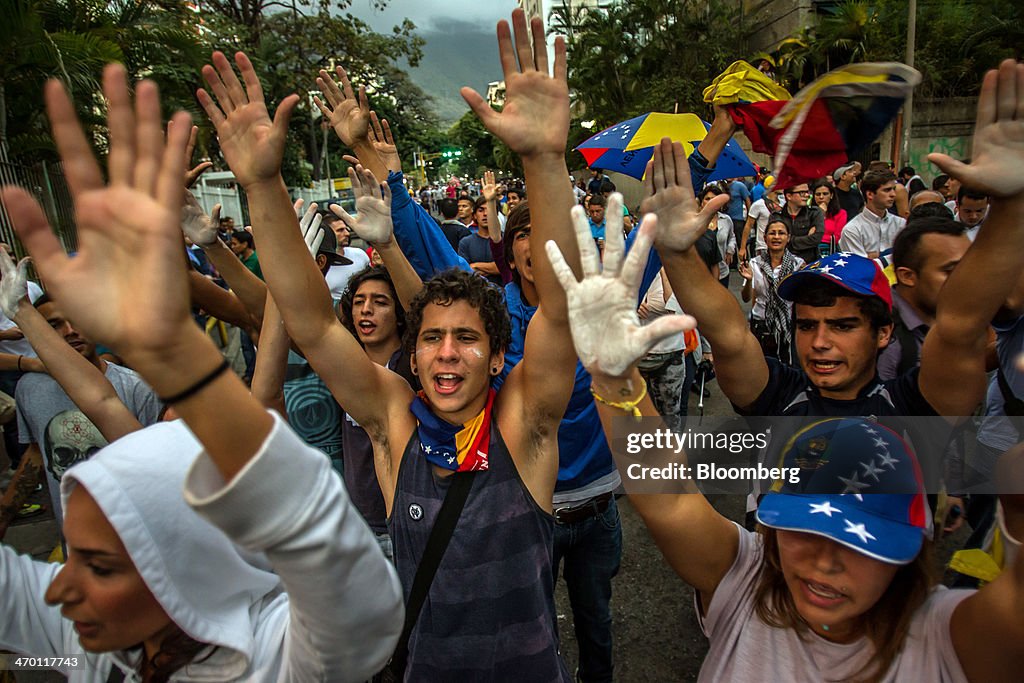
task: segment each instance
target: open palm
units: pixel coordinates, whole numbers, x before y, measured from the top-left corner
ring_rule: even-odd
[[[138,85],[134,112],[129,97],[124,67],[110,64],[104,72],[104,93],[109,102],[108,123],[110,135],[109,186],[104,181],[66,92],[56,80],[46,86],[47,109],[73,198],[79,239],[77,255],[69,259],[52,232],[40,207],[23,189],[5,188],[3,197],[17,230],[54,298],[60,302],[67,316],[85,335],[126,355],[147,352],[159,353],[190,322],[187,285],[179,224],[185,149],[190,129],[189,115],[177,113],[165,147],[155,84],[144,82]]]
[[[269,116],[260,82],[250,61],[244,53],[236,53],[235,59],[245,84],[240,82],[226,56],[217,51],[213,55],[213,66],[205,65],[202,72],[213,93],[213,97],[204,89],[197,90],[198,99],[216,129],[220,146],[226,161],[243,187],[279,176],[286,137],[288,121],[297,102],[297,96],[290,96],[280,103],[273,120]]]
[[[313,101],[320,109],[342,142],[352,149],[358,142],[368,139],[370,127],[370,110],[364,88],[360,87],[358,100],[344,68],[337,66],[336,72],[341,83],[341,88],[325,70],[321,70],[316,82],[326,101],[316,96]]]
[[[641,203],[641,213],[652,213],[658,217],[658,225],[655,241],[659,252],[681,252],[691,247],[702,236],[714,215],[729,200],[727,195],[718,196],[701,210],[694,195],[687,161],[681,143],[673,143],[666,137],[655,148],[654,155],[648,164],[644,180],[645,196]]]
[[[946,173],[958,179],[967,187],[985,192],[993,197],[1011,197],[1024,191],[1024,83],[1024,65],[1006,59],[997,70],[986,74],[979,97],[970,165],[943,154],[929,154],[928,159]]]
[[[352,230],[361,238],[375,246],[383,245],[392,241],[393,227],[391,216],[391,194],[389,186],[379,184],[373,173],[359,165],[354,168],[349,168],[348,172],[356,197],[357,217],[353,217],[338,205],[332,205],[331,210]]]
[[[646,218],[630,253],[623,260],[624,242],[621,226],[607,225],[603,270],[582,206],[571,209],[585,278],[578,282],[555,242],[549,241],[545,246],[553,268],[566,293],[570,327],[575,348],[584,367],[593,374],[615,377],[624,377],[637,361],[662,339],[695,326],[695,321],[690,316],[665,316],[646,326],[641,327],[636,308],[637,293],[653,239],[656,217]],[[621,214],[621,195],[615,193],[609,203],[609,215]]]
[[[474,89],[463,87],[461,94],[489,131],[500,139],[513,151],[522,157],[546,152],[563,153],[569,125],[569,94],[566,79],[566,48],[563,38],[556,39],[554,71],[550,76],[543,26],[541,19],[534,19],[532,25],[532,45],[524,11],[516,9],[512,15],[515,34],[514,44],[508,22],[500,21],[497,30],[500,57],[506,86],[505,104],[501,112],[495,111]]]

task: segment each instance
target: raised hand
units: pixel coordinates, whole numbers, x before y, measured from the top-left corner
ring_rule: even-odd
[[[400,158],[387,119],[378,119],[376,112],[370,111],[370,139],[374,148],[389,171],[398,172],[402,171]]]
[[[202,174],[213,166],[212,162],[206,161],[188,169],[185,173],[184,178],[184,185],[186,189],[191,188]],[[198,133],[198,126],[192,126],[184,157],[186,169],[188,168],[194,154]],[[173,128],[173,122],[168,122],[168,132]]]
[[[637,293],[653,239],[657,218],[650,215],[645,218],[631,252],[623,259],[624,239],[621,227],[622,199],[621,194],[613,193],[609,202],[603,270],[592,238],[588,221],[581,206],[574,206],[572,212],[584,277],[579,283],[554,241],[547,241],[545,248],[555,273],[566,292],[569,320],[573,341],[579,358],[588,371],[595,376],[619,378],[627,376],[637,361],[662,339],[695,327],[697,322],[691,317],[680,315],[664,316],[645,326],[640,325],[636,309]]]
[[[333,80],[326,70],[321,70],[316,82],[319,89],[326,99],[326,103],[318,97],[314,97],[314,102],[325,116],[341,141],[351,149],[359,143],[368,139],[370,127],[370,111],[364,87],[360,86],[357,99],[344,68],[337,65],[336,72],[341,83],[341,87]]]
[[[114,349],[135,364],[163,357],[194,327],[189,311],[188,289],[179,228],[185,166],[184,155],[191,124],[188,113],[176,113],[165,144],[157,87],[146,80],[137,85],[134,110],[123,65],[108,65],[104,71],[103,91],[108,103],[109,144],[107,186],[64,87],[54,79],[47,84],[45,95],[55,143],[61,156],[74,203],[78,237],[78,254],[69,258],[54,235],[41,208],[23,189],[8,187],[3,190],[4,202],[17,230],[54,298],[60,301],[72,323],[88,337]]]
[[[230,168],[243,187],[277,179],[280,174],[288,123],[298,101],[296,94],[286,97],[279,105],[272,121],[269,115],[261,85],[250,60],[242,51],[235,54],[235,60],[245,85],[239,80],[226,56],[219,51],[213,53],[213,65],[205,65],[202,70],[203,75],[213,93],[213,98],[204,88],[197,91],[198,100],[216,129],[221,149]]]
[[[22,259],[15,265],[9,253],[4,249],[0,249],[0,308],[7,317],[13,320],[17,315],[20,302],[27,298],[27,266],[30,260],[28,257]]]
[[[481,192],[486,201],[490,202],[495,200],[497,197],[497,185],[495,181],[495,177],[493,171],[485,171],[482,179],[481,180]]]
[[[744,260],[740,260],[738,266],[738,271],[741,276],[748,281],[752,279],[752,271],[749,262]]]
[[[358,218],[352,216],[338,205],[332,205],[331,210],[352,230],[363,239],[375,247],[389,244],[393,238],[393,226],[391,218],[391,193],[389,185],[380,185],[373,173],[361,166],[349,168],[348,173],[355,193]]]
[[[703,234],[717,213],[728,201],[728,195],[718,195],[701,210],[694,196],[688,163],[681,143],[672,143],[666,136],[655,149],[653,157],[648,163],[644,179],[645,197],[641,203],[641,213],[653,213],[658,218],[655,242],[659,252],[682,252],[692,246]]]
[[[564,154],[569,122],[569,97],[566,79],[566,47],[564,39],[560,37],[555,40],[555,58],[553,74],[549,76],[549,69],[543,21],[534,17],[528,30],[524,10],[516,9],[512,15],[515,37],[514,44],[508,22],[501,20],[497,26],[499,52],[506,88],[506,100],[502,112],[497,112],[474,90],[468,87],[461,88],[461,94],[488,130],[521,156],[551,153]]]
[[[299,227],[311,255],[315,259],[321,244],[324,238],[324,230],[321,226],[322,220],[322,215],[317,211],[318,207],[318,203],[312,203],[304,213],[302,211],[304,200],[300,199],[295,202],[294,207],[297,217],[299,217]]]
[[[215,244],[218,238],[219,219],[222,208],[221,204],[216,204],[209,215],[205,213],[198,201],[191,192],[184,192],[185,200],[182,206],[180,223],[182,232],[196,245],[202,247],[207,247]]]
[[[1024,65],[1009,59],[1002,62],[997,70],[989,71],[985,76],[979,97],[973,142],[971,164],[965,164],[944,154],[934,153],[928,155],[928,159],[945,173],[961,181],[964,185],[996,197],[1012,197],[1024,191],[1024,121]]]

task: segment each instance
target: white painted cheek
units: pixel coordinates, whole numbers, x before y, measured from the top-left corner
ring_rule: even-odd
[[[476,356],[479,360],[484,358],[484,354],[478,349],[474,348],[469,348],[469,352]]]

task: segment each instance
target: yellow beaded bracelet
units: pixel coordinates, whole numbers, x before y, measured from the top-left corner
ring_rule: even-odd
[[[647,395],[647,386],[646,382],[642,382],[642,389],[640,394],[636,399],[631,401],[617,402],[610,401],[602,397],[594,390],[593,385],[590,388],[591,393],[595,400],[611,407],[623,410],[629,413],[634,417],[638,418],[643,417],[638,407],[639,403],[642,402]]]

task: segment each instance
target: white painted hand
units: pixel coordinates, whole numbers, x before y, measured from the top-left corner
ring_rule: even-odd
[[[317,211],[318,207],[317,203],[312,203],[305,212],[301,212],[305,200],[299,199],[294,203],[293,207],[299,220],[299,226],[311,255],[315,259],[321,244],[324,238],[324,230],[321,226],[323,216]]]
[[[357,217],[353,217],[338,205],[332,205],[331,210],[352,230],[360,237],[375,247],[387,245],[393,238],[393,225],[391,219],[391,192],[388,184],[380,185],[372,172],[360,166],[348,170],[348,172],[356,197]]]
[[[23,258],[16,267],[11,257],[5,249],[0,249],[0,308],[7,317],[13,320],[17,314],[20,303],[27,298],[27,266],[30,261],[29,257]]]
[[[581,207],[573,207],[572,212],[579,247],[584,278],[578,282],[555,242],[549,241],[545,246],[554,271],[566,292],[570,327],[576,351],[584,366],[595,377],[624,377],[638,361],[658,342],[672,335],[696,327],[696,321],[690,316],[676,315],[663,317],[646,326],[640,326],[636,307],[637,293],[656,229],[657,218],[651,214],[646,217],[630,253],[623,260],[624,240],[621,228],[622,196],[616,193],[611,196],[606,214],[609,218],[607,227],[603,271],[591,233],[588,221]]]
[[[195,197],[191,192],[184,192],[185,198],[181,211],[181,228],[184,234],[196,245],[204,248],[212,245],[217,242],[218,235],[219,217],[221,209],[221,204],[215,205],[209,216],[205,213]]]

